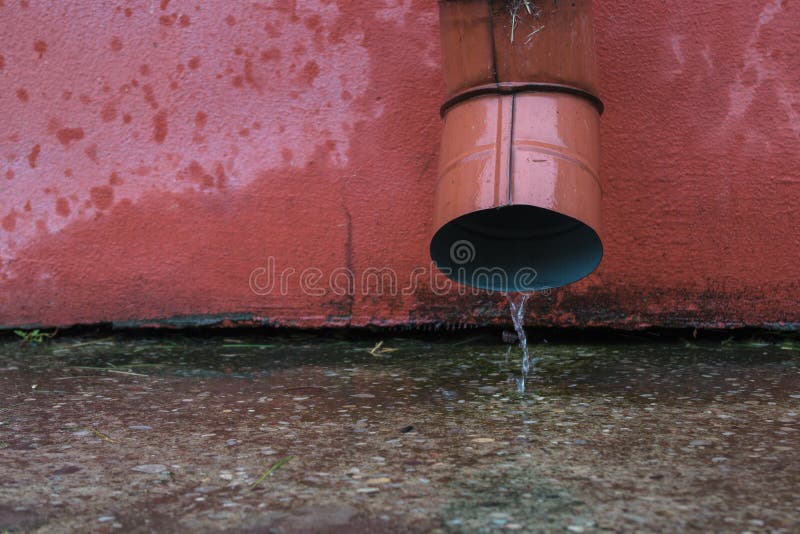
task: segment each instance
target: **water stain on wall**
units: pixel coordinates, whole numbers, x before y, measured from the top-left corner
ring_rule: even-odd
[[[308,20],[297,17],[288,4],[272,6],[219,0],[211,2],[162,3],[155,12],[124,5],[67,4],[58,14],[41,4],[4,6],[0,26],[16,35],[31,37],[25,46],[5,46],[0,57],[0,70],[15,65],[15,76],[0,78],[0,94],[7,94],[12,78],[17,102],[30,105],[25,114],[6,108],[9,118],[0,126],[6,157],[2,171],[7,178],[0,215],[14,221],[14,239],[0,230],[0,271],[7,269],[16,252],[39,236],[42,228],[55,233],[71,222],[111,208],[122,199],[134,201],[153,189],[181,192],[188,187],[203,190],[245,186],[257,170],[283,167],[282,149],[292,147],[295,165],[308,164],[319,143],[327,147],[332,163],[346,167],[349,136],[355,123],[380,113],[340,97],[345,88],[356,97],[366,91],[369,56],[361,43],[363,30],[355,26],[344,30],[349,42],[322,48],[313,43],[343,32],[339,5],[323,0],[306,2],[305,10],[315,15]],[[44,199],[53,193],[33,184],[48,184],[66,198],[73,194],[80,205],[89,200],[89,209],[78,211]],[[9,216],[14,204],[23,198],[32,200],[32,209],[24,215]],[[241,80],[242,91],[232,94],[224,73]],[[112,173],[123,178],[108,192],[104,179]],[[88,166],[93,170],[66,177],[64,169]],[[37,68],[17,67],[29,61],[32,53]],[[35,95],[20,85],[40,88]],[[291,76],[295,64],[302,70]],[[195,165],[205,170],[198,176]]]

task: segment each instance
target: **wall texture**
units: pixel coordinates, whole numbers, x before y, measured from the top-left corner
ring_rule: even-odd
[[[440,127],[438,112],[441,94],[437,7],[432,0],[128,0],[0,0],[0,325],[63,325],[111,321],[121,324],[274,324],[300,326],[476,324],[505,320],[505,311],[498,296],[445,294],[430,285],[428,247]],[[615,0],[594,3],[602,95],[607,111],[603,118],[605,257],[599,271],[579,284],[534,297],[530,322],[544,325],[667,326],[759,326],[796,329],[800,326],[800,64],[800,3],[781,0],[743,2],[705,1]],[[381,293],[369,268],[392,268],[400,286],[393,296],[387,269]],[[347,291],[347,268],[355,275],[355,291]]]

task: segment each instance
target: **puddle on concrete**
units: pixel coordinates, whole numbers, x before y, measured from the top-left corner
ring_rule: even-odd
[[[800,446],[800,356],[794,345],[742,344],[538,344],[534,348],[540,361],[527,379],[525,396],[517,394],[520,352],[489,338],[442,342],[390,339],[354,342],[308,337],[263,340],[167,337],[151,339],[66,339],[24,348],[15,342],[0,343],[0,530],[82,531],[227,530],[236,532],[353,531],[530,532],[662,530],[796,531],[800,525],[800,465],[795,459]],[[294,457],[255,488],[250,488],[276,461]]]

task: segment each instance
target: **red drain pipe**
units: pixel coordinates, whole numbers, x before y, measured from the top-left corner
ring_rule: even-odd
[[[591,0],[439,0],[446,99],[442,107],[443,129],[434,219],[435,233],[429,246],[432,259],[444,274],[459,283],[496,291],[530,291],[566,285],[589,275],[601,261],[603,247],[599,236],[602,189],[599,174],[599,120],[603,106],[597,95]]]

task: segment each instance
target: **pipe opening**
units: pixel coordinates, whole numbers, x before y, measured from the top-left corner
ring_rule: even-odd
[[[445,276],[461,284],[488,290],[507,292],[532,291],[558,287],[572,283],[590,274],[602,260],[603,248],[599,236],[591,227],[572,217],[543,208],[527,205],[512,205],[471,212],[446,223],[435,233],[430,246],[431,257]]]

